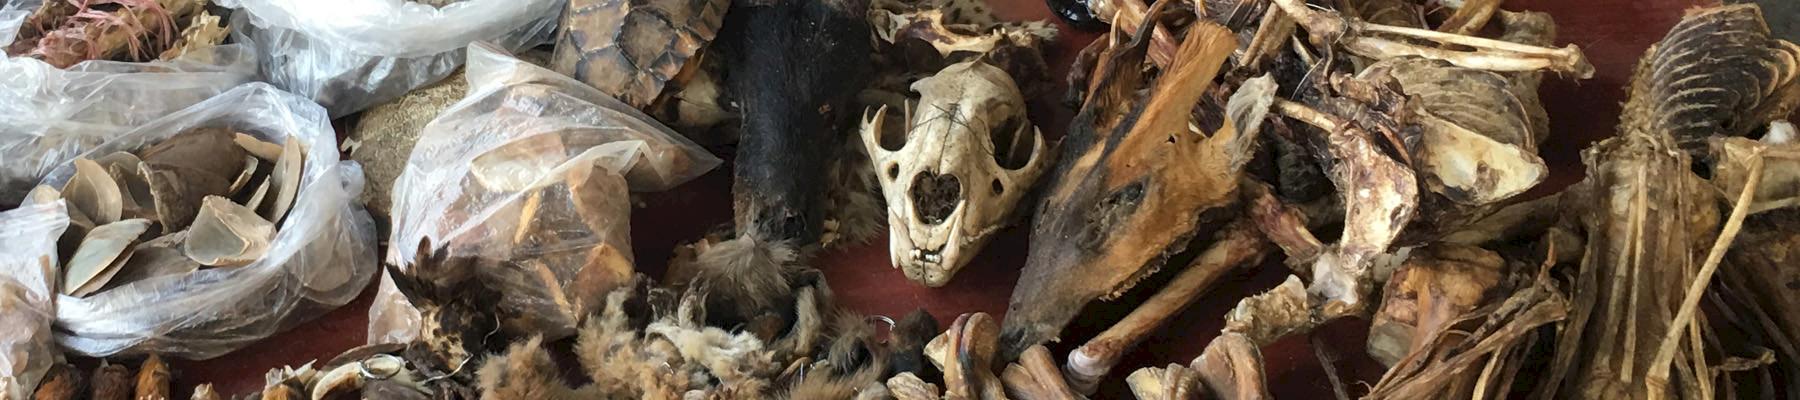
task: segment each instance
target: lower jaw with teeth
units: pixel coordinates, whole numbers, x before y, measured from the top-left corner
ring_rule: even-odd
[[[942,268],[942,254],[938,252],[931,252],[915,249],[902,261],[901,269],[909,279],[929,287],[940,287],[947,283],[949,273]]]

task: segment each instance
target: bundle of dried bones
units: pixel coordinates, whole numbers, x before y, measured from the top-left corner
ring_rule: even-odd
[[[267,142],[254,136],[221,128],[196,128],[134,151],[118,151],[94,159],[84,158],[73,161],[74,173],[61,189],[41,185],[30,194],[30,202],[66,200],[70,223],[59,243],[60,290],[63,295],[84,296],[146,279],[185,274],[204,267],[227,268],[247,266],[266,255],[300,188],[306,151],[298,140],[289,138],[284,145]]]
[[[999,336],[1000,362],[1018,360],[1024,372],[1088,302],[1118,296],[1172,260],[1192,260],[1136,311],[1068,355],[1060,374],[1015,374],[1050,392],[1006,391],[1015,397],[1068,398],[1091,392],[1130,347],[1197,298],[1217,279],[1279,250],[1297,276],[1227,313],[1225,328],[1192,364],[1139,370],[1126,380],[1141,398],[1268,398],[1258,348],[1342,317],[1372,318],[1370,353],[1393,368],[1365,394],[1370,397],[1445,397],[1707,398],[1731,390],[1732,371],[1753,370],[1776,359],[1793,364],[1790,290],[1728,267],[1735,264],[1792,279],[1779,265],[1795,228],[1779,224],[1792,202],[1791,180],[1772,185],[1763,182],[1792,174],[1768,168],[1792,156],[1788,136],[1775,129],[1760,142],[1745,139],[1795,109],[1800,47],[1770,38],[1754,5],[1695,10],[1647,55],[1636,77],[1619,135],[1588,150],[1589,178],[1561,194],[1523,203],[1517,198],[1548,175],[1536,153],[1549,128],[1535,93],[1542,71],[1583,78],[1594,72],[1575,47],[1549,48],[1555,29],[1546,14],[1497,10],[1498,1],[1472,1],[1441,11],[1402,1],[1361,1],[1357,8],[1330,10],[1297,0],[1199,2],[1193,10],[1176,1],[1146,5],[1130,0],[1089,3],[1114,29],[1084,52],[1070,79],[1082,106],[1034,222],[1031,255]],[[1730,319],[1762,344],[1724,346],[1709,320]],[[1792,364],[1777,377],[1763,373],[1763,387],[1797,387]],[[1740,231],[1763,246],[1735,248],[1726,267],[1719,266]],[[1336,244],[1325,244],[1313,232],[1342,225]],[[1718,304],[1718,317],[1696,307],[1708,295]],[[1549,365],[1541,375],[1520,372],[1535,362]],[[1725,271],[1726,283],[1707,290],[1716,271]],[[1719,155],[1703,158],[1708,137]],[[1495,40],[1468,35],[1497,29]],[[1711,185],[1694,170],[1712,170]],[[1321,179],[1339,193],[1327,197]]]
[[[46,0],[25,19],[13,44],[4,49],[9,56],[27,56],[43,60],[59,68],[66,68],[86,60],[140,61],[169,60],[200,49],[220,44],[228,33],[221,20],[204,9],[209,3],[205,0]]]

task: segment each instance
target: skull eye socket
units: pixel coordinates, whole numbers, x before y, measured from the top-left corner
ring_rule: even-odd
[[[912,181],[909,192],[915,213],[920,221],[928,225],[937,225],[943,223],[955,210],[962,200],[962,189],[959,179],[954,175],[945,175],[930,171],[920,171]]]
[[[997,165],[1007,170],[1016,170],[1024,167],[1034,155],[1031,153],[1035,145],[1036,136],[1025,126],[1026,122],[1023,115],[1016,115],[1007,118],[997,125],[992,126],[989,135],[994,159]]]

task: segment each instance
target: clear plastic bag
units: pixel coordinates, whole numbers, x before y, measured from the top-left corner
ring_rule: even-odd
[[[443,79],[463,64],[463,48],[476,41],[492,41],[512,51],[548,42],[557,24],[564,0],[464,0],[440,8],[408,0],[223,0],[218,3],[240,10],[232,17],[233,38],[259,50],[263,79],[293,93],[308,97],[326,107],[333,119],[393,100],[415,88]]]
[[[323,109],[307,100],[260,82],[239,86],[208,100],[140,126],[85,153],[84,157],[137,149],[197,127],[224,127],[278,143],[292,136],[305,148],[301,184],[293,205],[264,257],[242,267],[206,269],[186,274],[155,277],[129,283],[84,297],[57,296],[57,341],[68,351],[91,356],[155,353],[193,359],[212,358],[267,337],[353,300],[370,281],[376,268],[373,221],[354,200],[362,187],[362,174],[355,162],[340,161],[335,136]],[[46,176],[44,183],[58,188],[73,175],[72,165],[64,164]]]
[[[687,181],[719,165],[720,160],[653,119],[581,82],[511,57],[496,46],[482,42],[468,49],[469,94],[428,123],[393,189],[393,225],[387,261],[406,270],[424,238],[454,257],[475,257],[492,262],[482,264],[482,281],[502,292],[503,328],[558,337],[570,333],[581,315],[595,307],[608,288],[632,277],[629,236],[630,192],[664,190]],[[418,314],[395,289],[389,277],[384,277],[371,311],[370,342],[402,342],[417,337]]]
[[[245,45],[225,45],[186,55],[174,61],[141,63],[87,61],[63,70],[32,58],[0,56],[0,210],[20,203],[26,192],[54,167],[64,164],[75,156],[138,125],[192,105],[251,80],[256,72],[256,58]],[[0,8],[0,48],[10,43],[24,17],[36,7],[37,2],[23,2]]]
[[[27,399],[59,355],[52,338],[54,275],[56,260],[56,241],[69,224],[62,201],[55,201],[47,204],[35,204],[0,213],[0,398]]]

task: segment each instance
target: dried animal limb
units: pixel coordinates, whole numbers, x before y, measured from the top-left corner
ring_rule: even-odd
[[[1211,342],[1198,358],[1192,362],[1191,368],[1196,371],[1210,395],[1205,397],[1229,400],[1257,400],[1273,398],[1268,391],[1263,365],[1263,360],[1259,350],[1260,344],[1253,342],[1251,338],[1234,331],[1229,327]]]
[[[1294,207],[1283,204],[1272,192],[1266,183],[1247,180],[1242,186],[1248,203],[1247,209],[1255,227],[1268,241],[1277,245],[1284,253],[1286,262],[1290,267],[1303,268],[1310,266],[1324,250],[1324,246],[1308,229],[1306,215]],[[1296,271],[1304,274],[1308,271]]]
[[[1001,400],[1006,398],[1005,386],[993,371],[996,353],[998,349],[999,329],[993,318],[984,313],[960,315],[946,332],[931,341],[926,348],[926,354],[945,375],[945,399]]]
[[[1323,46],[1339,46],[1355,54],[1379,60],[1408,56],[1415,56],[1444,61],[1463,67],[1496,71],[1521,71],[1548,70],[1571,75],[1584,79],[1591,77],[1595,71],[1576,46],[1572,45],[1559,49],[1553,49],[1469,36],[1450,34],[1430,30],[1374,24],[1343,18],[1334,12],[1320,11],[1309,8],[1303,0],[1273,0],[1276,5],[1297,19],[1300,25],[1306,27],[1314,43]],[[1468,46],[1475,51],[1456,51],[1424,46],[1388,39],[1387,36],[1449,45]]]
[[[1148,367],[1135,371],[1126,378],[1127,383],[1136,398],[1142,400],[1188,400],[1201,398],[1203,388],[1199,386],[1199,375],[1193,370],[1178,364],[1170,364],[1166,367]]]
[[[1124,354],[1153,332],[1194,302],[1220,278],[1235,269],[1257,265],[1271,249],[1267,240],[1262,237],[1250,221],[1239,218],[1217,234],[1216,241],[1158,292],[1117,323],[1070,353],[1063,371],[1078,392],[1091,395]]]
[[[1157,270],[1168,256],[1182,249],[1209,223],[1229,219],[1237,199],[1238,177],[1250,155],[1255,132],[1242,132],[1228,116],[1211,133],[1195,134],[1189,131],[1191,111],[1201,100],[1229,53],[1236,48],[1234,34],[1210,22],[1193,23],[1172,67],[1164,71],[1149,101],[1136,111],[1138,115],[1129,126],[1099,119],[1105,101],[1090,101],[1076,118],[1063,158],[1034,220],[1032,247],[1045,250],[1031,252],[1006,314],[1003,359],[1010,359],[1028,347],[1051,339],[1090,300],[1116,295]],[[1117,71],[1101,78],[1101,85],[1128,84],[1133,73]],[[1143,55],[1141,39],[1118,57],[1125,59]]]
[[[1023,399],[1068,400],[1085,399],[1086,397],[1072,389],[1064,379],[1062,372],[1058,370],[1049,350],[1039,344],[1030,348],[1025,351],[1018,362],[1007,365],[1001,375],[1001,379],[1007,394],[1014,398]]]

